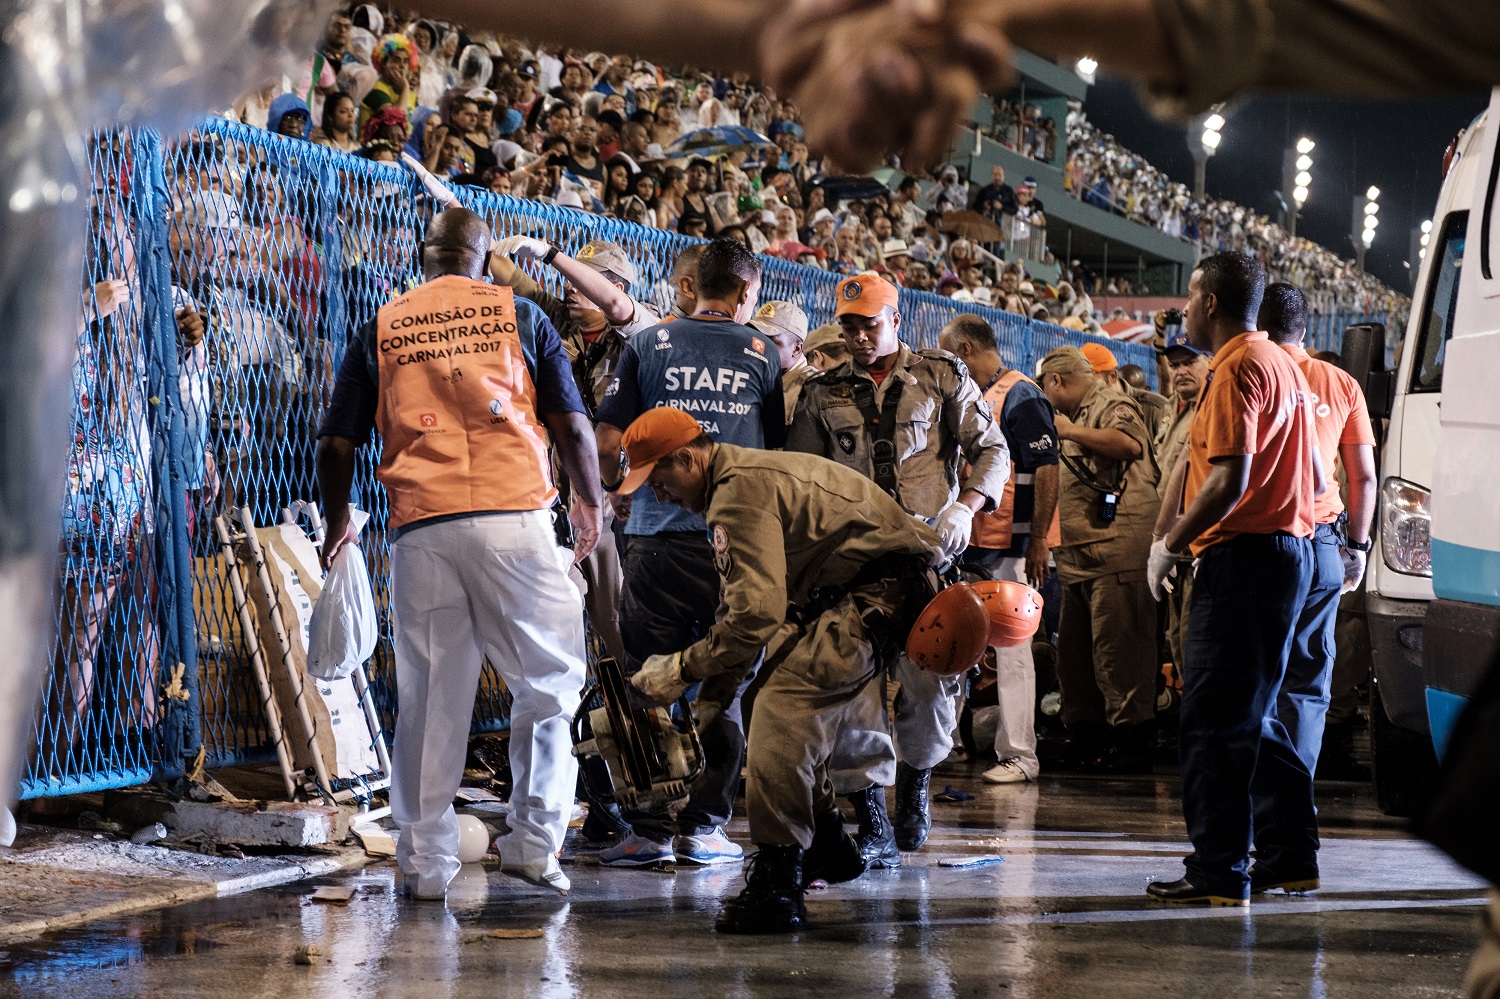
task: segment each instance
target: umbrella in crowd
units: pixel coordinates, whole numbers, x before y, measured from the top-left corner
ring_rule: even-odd
[[[814,186],[820,187],[824,190],[827,203],[833,204],[839,201],[871,199],[889,194],[890,188],[879,179],[869,176],[824,176],[814,182]]]
[[[1102,329],[1113,339],[1131,342],[1148,342],[1155,336],[1152,324],[1129,318],[1115,318],[1102,323]]]
[[[1003,241],[1004,235],[999,226],[991,219],[977,212],[967,211],[950,211],[943,215],[939,227],[940,231],[978,243],[993,243]]]
[[[725,155],[736,152],[753,152],[759,149],[774,147],[775,143],[766,136],[751,129],[740,126],[717,126],[693,131],[680,137],[665,150],[668,157],[694,154],[704,156]]]

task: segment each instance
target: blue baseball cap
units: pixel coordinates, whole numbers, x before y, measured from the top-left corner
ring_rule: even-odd
[[[1165,345],[1157,349],[1159,353],[1166,355],[1173,349],[1178,348],[1186,350],[1198,356],[1209,356],[1211,352],[1198,349],[1192,345],[1186,332],[1185,325],[1178,325],[1174,327],[1169,327]]]

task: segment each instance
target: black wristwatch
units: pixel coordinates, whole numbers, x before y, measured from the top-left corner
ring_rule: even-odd
[[[559,248],[556,246],[550,246],[547,252],[542,259],[542,263],[545,265],[551,265],[559,252]]]
[[[1365,553],[1369,553],[1373,547],[1373,539],[1360,543],[1354,541],[1346,538],[1344,546],[1350,550]]]

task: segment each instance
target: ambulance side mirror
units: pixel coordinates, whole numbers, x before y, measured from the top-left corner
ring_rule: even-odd
[[[1395,372],[1386,370],[1385,357],[1385,329],[1382,323],[1366,323],[1348,327],[1345,332],[1340,353],[1340,366],[1359,383],[1364,393],[1371,420],[1389,419],[1392,411],[1395,383]]]

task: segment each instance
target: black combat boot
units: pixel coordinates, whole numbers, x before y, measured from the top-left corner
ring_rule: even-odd
[[[1156,738],[1155,722],[1112,726],[1108,729],[1104,749],[1095,763],[1084,768],[1082,772],[1104,775],[1121,776],[1133,776],[1150,775],[1153,771],[1153,754]]]
[[[885,804],[884,789],[878,786],[873,786],[847,796],[849,801],[853,804],[858,824],[856,841],[869,869],[895,869],[901,867],[901,859]]]
[[[836,808],[816,819],[814,840],[803,856],[803,886],[808,886],[818,879],[830,885],[854,880],[866,871],[866,861],[854,839],[845,832],[843,818]]]
[[[715,928],[720,933],[752,934],[791,933],[801,928],[806,918],[803,896],[802,851],[799,846],[762,846],[747,862],[746,888],[736,897],[723,904],[716,919]]]
[[[896,814],[894,822],[896,843],[901,851],[916,851],[926,843],[931,827],[929,788],[932,769],[917,770],[902,762],[898,762],[896,780]]]

